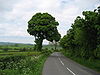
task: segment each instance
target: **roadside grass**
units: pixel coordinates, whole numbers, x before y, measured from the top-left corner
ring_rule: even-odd
[[[100,60],[98,59],[94,59],[90,61],[91,60],[85,59],[80,57],[70,56],[70,52],[69,54],[66,50],[66,52],[62,52],[65,56],[71,59],[80,64],[92,69],[98,72],[100,72]]]
[[[42,71],[43,65],[47,57],[46,55],[42,54],[35,56],[34,55],[32,56],[28,55],[30,56],[21,55],[17,55],[11,56],[7,57],[9,56],[5,57],[0,57],[0,75],[42,75]]]
[[[34,75],[42,75],[42,72],[44,64],[47,58],[47,56],[43,56],[40,60],[40,62],[38,62],[37,66],[37,70],[36,68],[33,74]]]
[[[8,45],[10,46],[3,45],[5,46],[0,46],[1,50],[0,48],[0,75],[42,75],[42,71],[44,64],[44,63],[49,55],[54,51],[50,50],[49,50],[45,48],[42,52],[37,51],[33,51],[33,46],[31,45],[26,45],[28,46],[24,45],[20,45],[14,46],[16,45]],[[20,51],[21,48],[26,48],[26,51]],[[6,49],[7,47],[8,51],[4,51],[3,49]],[[51,48],[49,47],[53,48],[50,46],[46,46],[47,48]],[[30,49],[31,47],[31,51]]]
[[[44,50],[41,52],[8,52],[0,53],[0,75],[42,75],[42,70],[45,62],[47,58],[52,52],[52,50]]]

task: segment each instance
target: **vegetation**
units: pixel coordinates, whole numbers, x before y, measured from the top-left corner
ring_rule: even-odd
[[[55,49],[55,45],[43,45],[43,48],[41,49],[53,50],[54,52]],[[57,45],[56,48],[56,50],[61,50],[63,48],[61,46]]]
[[[98,7],[98,9],[93,10],[95,11],[83,11],[83,13],[82,13],[84,17],[83,18],[79,16],[77,17],[71,27],[73,27],[67,31],[67,35],[66,35],[60,40],[60,44],[63,48],[64,50],[63,54],[79,63],[95,70],[100,71],[100,60],[99,62],[100,58],[100,7]]]
[[[35,37],[35,41],[36,45],[35,46],[35,50],[39,50],[38,51],[40,50],[41,52],[42,47],[42,43],[44,39],[45,39],[52,42],[54,41],[58,42],[59,41],[61,36],[60,35],[57,29],[57,26],[60,24],[55,20],[56,19],[49,14],[47,13],[40,14],[42,13],[37,13],[29,20],[28,25],[28,29],[27,30],[29,34],[34,36]]]
[[[43,65],[46,59],[52,52],[51,50],[46,51],[48,50],[43,50],[43,52],[4,52],[0,53],[0,75],[41,75],[42,71]]]
[[[2,51],[7,52],[15,52],[22,51],[20,52],[25,51],[33,51],[34,47],[34,45],[28,44],[11,44],[13,45],[9,44],[4,44],[6,45],[0,45],[0,52],[4,52]]]
[[[65,51],[67,52],[63,51],[61,52],[67,57],[73,60],[78,63],[87,67],[95,70],[96,71],[100,72],[100,60],[95,59],[91,61],[89,60],[84,59],[86,58],[74,57],[76,56],[71,56],[70,52]]]
[[[73,57],[74,56],[79,57],[91,60],[92,59],[100,59],[100,20],[99,22],[100,18],[100,7],[97,7],[99,8],[94,11],[85,11],[82,13],[84,17],[85,18],[81,18],[79,15],[74,22],[71,27],[73,27],[67,31],[67,35],[66,35],[61,39],[60,43],[62,47],[66,50],[70,50],[69,51]]]
[[[53,51],[51,50],[49,50],[53,47],[48,45],[43,45],[43,49],[42,52],[34,50],[34,45],[28,44],[20,44],[16,43],[18,44],[10,43],[12,44],[8,43],[4,43],[2,44],[1,42],[0,49],[0,75],[41,75],[43,66],[46,59]]]
[[[100,7],[99,7],[93,11],[83,11],[83,13],[82,13],[84,17],[82,17],[78,16],[75,20],[71,27],[73,27],[67,31],[67,33],[61,40],[59,39],[61,38],[61,36],[58,31],[56,27],[60,24],[55,20],[56,19],[47,13],[37,13],[29,20],[28,24],[28,28],[27,30],[29,34],[35,37],[35,41],[36,45],[35,46],[30,44],[15,44],[11,43],[10,45],[4,43],[2,43],[6,45],[2,45],[0,42],[0,75],[41,75],[43,65],[46,59],[52,52],[56,51],[60,51],[61,47],[60,47],[56,45],[59,43],[56,43],[60,40],[60,41],[60,45],[62,46],[63,50],[62,52],[68,57],[74,60],[79,63],[91,68],[96,69],[94,70],[100,71],[100,61],[97,60],[100,60],[100,20]],[[42,48],[42,43],[44,39],[56,44],[50,45],[44,45]],[[54,45],[55,47],[52,46]],[[56,50],[53,49],[55,48]],[[85,61],[87,62],[84,62]]]
[[[32,52],[4,52],[0,53],[0,57],[5,57],[15,55],[26,55],[31,56],[32,55],[36,56],[40,55],[40,52],[34,52],[36,51]]]
[[[0,75],[41,75],[43,66],[46,59],[53,51],[46,49],[51,47],[52,48],[51,46],[45,45],[45,48],[44,46],[42,52],[36,51],[34,49],[34,45],[28,44],[17,44],[3,43],[3,46],[1,42],[0,49]]]
[[[19,56],[11,56],[13,57],[9,56],[11,57],[0,58],[3,60],[0,60],[0,74],[3,75],[40,75],[41,71],[40,69],[42,69],[43,64],[46,58],[46,57],[42,55],[37,57],[32,56],[26,57],[21,55]]]
[[[34,45],[28,44],[12,44],[14,45],[8,44],[4,44],[6,45],[0,45],[0,54],[3,54],[1,55],[6,54],[4,55],[12,53],[10,54],[12,54],[16,53],[14,54],[18,53],[16,52],[23,53],[21,52],[26,53],[30,52],[30,53],[34,51],[36,51],[38,50],[35,50]],[[43,45],[42,49],[54,50],[55,48],[55,46],[53,45]],[[57,48],[58,50],[62,48],[58,45],[57,46],[56,50]],[[6,51],[6,49],[7,49],[7,50]]]

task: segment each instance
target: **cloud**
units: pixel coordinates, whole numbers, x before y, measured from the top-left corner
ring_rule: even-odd
[[[59,23],[58,29],[59,31],[62,35],[62,37],[64,36],[69,28],[71,28],[71,25],[76,17],[79,15],[81,16],[82,11],[87,10],[92,10],[96,8],[100,3],[100,0],[16,0],[18,1],[12,0],[0,0],[0,12],[1,10],[0,15],[0,37],[3,36],[10,36],[15,37],[13,36],[18,36],[22,39],[21,37],[30,37],[28,38],[32,37],[27,33],[27,25],[28,25],[27,23],[35,13],[40,12],[47,12],[49,13],[56,18],[56,19]],[[18,38],[14,38],[16,43],[21,40],[15,40]],[[30,39],[27,39],[27,42],[29,41],[29,43],[33,42],[34,41],[30,41]],[[10,38],[6,39],[6,41],[12,41],[8,39]],[[47,41],[44,41],[44,43],[47,43]],[[23,39],[24,42],[26,39]],[[5,41],[4,38],[3,41]]]
[[[15,36],[0,36],[0,42],[9,42],[22,43],[28,43],[35,44],[33,40],[35,39],[32,37],[27,37]]]
[[[12,10],[15,3],[16,4],[19,0],[16,1],[16,2],[13,0],[8,0],[10,1],[4,0],[0,0],[0,8],[1,12],[8,12]]]

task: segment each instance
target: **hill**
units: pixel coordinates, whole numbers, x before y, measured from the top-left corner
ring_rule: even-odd
[[[28,44],[22,43],[18,43],[6,42],[0,42],[0,45],[10,45],[21,44],[27,45],[31,45],[33,44]]]

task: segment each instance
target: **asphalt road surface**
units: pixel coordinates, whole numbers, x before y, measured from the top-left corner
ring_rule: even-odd
[[[60,53],[58,52],[56,52],[52,54],[51,55],[46,61],[44,65],[44,66],[43,70],[42,75],[100,75],[99,73],[96,73],[96,72],[81,65],[67,58]]]

